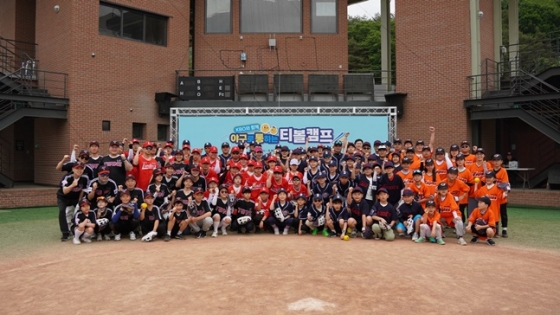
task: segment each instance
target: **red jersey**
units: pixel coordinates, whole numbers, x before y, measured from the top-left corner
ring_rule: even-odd
[[[259,202],[257,198],[257,201],[254,203],[256,204],[255,209],[256,211],[263,210],[264,212],[264,217],[269,217],[270,207],[270,206],[272,203],[272,198],[268,198],[266,202],[261,201]]]
[[[213,177],[217,178],[219,179],[217,174],[214,170],[210,168],[206,173],[202,168],[200,171],[200,176],[206,179]]]
[[[280,183],[276,182],[276,181],[273,177],[271,181],[271,187],[269,188],[270,196],[268,197],[273,198],[275,194],[276,195],[278,191],[282,188],[287,191],[289,190],[289,185],[287,181],[284,177],[282,177]]]
[[[235,187],[235,185],[230,185],[228,189],[229,194],[233,194],[235,195],[237,199],[243,199],[243,195],[242,190],[243,186],[241,184],[239,187]]]
[[[261,176],[257,178],[254,173],[253,175],[249,176],[246,182],[246,186],[252,187],[251,188],[252,192],[251,193],[251,199],[256,202],[262,188],[266,188],[266,184],[267,178],[266,174],[261,174]]]
[[[302,184],[301,183],[299,189],[297,189],[292,185],[289,186],[289,197],[290,199],[294,199],[296,195],[303,194],[307,197],[306,198],[309,196],[309,192],[306,186]]]
[[[138,168],[136,180],[137,184],[136,186],[141,190],[146,191],[148,186],[150,183],[154,169],[158,167],[157,161],[153,158],[147,159],[142,156],[144,155],[139,155],[138,160]]]

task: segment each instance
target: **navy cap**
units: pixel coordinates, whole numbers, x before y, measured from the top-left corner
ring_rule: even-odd
[[[424,141],[422,140],[417,140],[416,143],[416,145],[424,145]]]
[[[286,146],[282,146],[281,149],[281,151],[290,151],[288,147]]]
[[[243,186],[242,193],[251,192],[252,192],[252,191],[251,187],[247,186],[245,186],[244,188]]]
[[[120,146],[120,142],[116,140],[112,140],[109,144],[109,146]]]
[[[348,142],[347,147],[355,147],[355,144],[352,142]]]
[[[413,171],[413,176],[416,175],[422,175],[422,171],[418,169]]]
[[[301,193],[297,195],[295,199],[297,200],[298,199],[307,199],[307,196],[305,194]]]
[[[374,142],[374,146],[378,146],[382,144],[383,143],[379,140],[375,140]]]
[[[388,190],[385,188],[380,188],[377,190],[377,194],[381,194],[379,193],[384,192],[388,194]]]
[[[309,156],[309,161],[318,161],[317,157],[315,156],[311,156],[310,158]]]
[[[226,147],[230,147],[229,143],[227,142],[223,142],[221,146],[222,148]]]
[[[406,153],[413,153],[416,151],[411,147],[410,147],[406,149]]]
[[[373,165],[370,163],[366,163],[368,164],[364,164],[363,167],[364,170],[370,168],[368,169],[373,169]]]
[[[342,146],[342,142],[340,141],[336,141],[334,144],[334,146]]]
[[[326,178],[327,177],[325,173],[323,172],[319,172],[316,176],[317,179],[324,178]]]
[[[203,189],[199,187],[196,187],[193,189],[194,195],[201,194],[205,193],[204,192],[204,190]]]
[[[443,190],[448,189],[448,184],[444,182],[442,182],[438,184],[437,189],[439,190]]]
[[[330,162],[329,160],[328,166],[330,167],[332,166],[337,167],[338,165],[336,161],[337,160],[331,160]]]
[[[485,150],[482,148],[477,148],[476,153],[480,153],[485,154]]]
[[[436,205],[434,201],[432,200],[430,200],[426,202],[426,207],[435,207]]]
[[[434,160],[432,159],[426,159],[424,163],[426,165],[434,165]]]
[[[368,156],[368,160],[370,161],[377,160],[377,156],[375,154],[371,154]]]
[[[408,143],[412,144],[413,143],[411,139],[406,139],[404,142],[404,144]]]
[[[287,194],[287,192],[284,188],[280,188],[277,192],[277,194],[283,193]]]
[[[461,145],[469,145],[470,147],[470,143],[467,141],[465,140],[461,142]]]
[[[330,152],[332,149],[330,146],[326,146],[322,149],[325,151],[326,151]]]
[[[362,147],[370,147],[371,149],[371,145],[369,141],[368,143],[367,141],[363,143]]]
[[[455,159],[458,160],[464,160],[465,158],[465,156],[461,153],[460,153],[456,155]]]
[[[190,145],[190,141],[188,140],[183,140],[182,144],[184,145],[187,144],[185,145]]]
[[[390,167],[388,168],[394,168],[394,166],[392,162],[391,161],[387,161],[387,163],[386,161],[384,167],[386,168]]]
[[[351,156],[347,156],[346,159],[346,160],[350,160],[355,161],[355,158],[352,154]]]
[[[456,167],[450,167],[448,170],[448,174],[458,174],[458,168]]]
[[[332,197],[333,202],[338,201],[342,201],[343,199],[341,195],[337,193],[333,198]]]
[[[257,142],[256,141],[252,141],[248,144],[251,146],[256,146],[257,144]]]
[[[310,152],[316,152],[319,150],[315,147],[311,147],[307,150]]]
[[[391,142],[387,140],[385,143],[385,144],[387,147],[391,147],[392,145],[392,143]]]
[[[402,140],[400,138],[396,138],[394,141],[395,144],[400,143],[398,144],[402,144]]]
[[[494,154],[493,156],[493,160],[503,160],[503,158],[501,154]]]
[[[212,146],[213,145],[209,142],[207,142],[204,144],[204,148],[207,148]]]
[[[89,158],[89,151],[87,150],[82,150],[80,151],[78,156],[80,157],[84,156],[88,156]]]
[[[339,178],[349,178],[350,176],[350,174],[348,172],[344,171],[340,173]]]
[[[279,144],[278,143],[275,147],[275,149],[280,149],[283,147]]]
[[[363,193],[363,190],[359,187],[354,187],[352,193],[352,194],[358,192]]]
[[[422,147],[422,151],[431,151],[431,148],[429,146],[425,145]]]
[[[323,158],[332,158],[332,156],[330,152],[329,151],[325,151],[323,154]]]
[[[412,162],[412,160],[410,158],[406,157],[405,156],[402,160],[402,164],[411,164]]]
[[[452,144],[450,147],[450,151],[457,151],[459,150],[459,146],[456,144]]]
[[[414,196],[414,192],[410,189],[406,188],[408,189],[404,189],[402,195],[405,196]]]
[[[485,177],[489,178],[491,177],[495,177],[495,172],[491,171],[489,171],[485,173]]]
[[[89,146],[90,146],[94,145],[99,146],[99,142],[96,140],[92,140],[94,141],[90,141]]]
[[[323,198],[321,194],[314,194],[313,196],[313,200],[323,200]]]
[[[445,154],[445,150],[443,148],[439,147],[438,147],[435,152],[436,156],[437,155]]]

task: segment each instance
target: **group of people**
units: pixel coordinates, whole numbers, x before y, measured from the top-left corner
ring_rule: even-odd
[[[441,147],[434,148],[435,128],[430,127],[430,141],[426,145],[423,140],[398,139],[368,142],[361,139],[349,140],[349,134],[331,146],[307,146],[292,149],[280,145],[266,154],[258,143],[231,144],[227,142],[221,143],[221,155],[216,146],[206,142],[203,149],[192,148],[188,139],[176,145],[171,139],[161,146],[149,141],[141,143],[136,139],[110,142],[107,155],[100,155],[100,143],[91,140],[87,149],[73,148],[71,154],[65,155],[55,168],[64,172],[57,195],[59,211],[59,223],[63,242],[73,237],[73,244],[89,243],[92,239],[120,241],[126,235],[132,240],[141,235],[143,241],[181,239],[188,235],[203,239],[210,231],[212,238],[232,232],[243,234],[267,232],[286,235],[293,231],[298,234],[320,234],[345,240],[359,236],[364,238],[391,241],[398,237],[409,238],[418,243],[426,241],[444,245],[445,228],[452,229],[459,245],[466,245],[465,232],[471,235],[471,243],[482,241],[495,246],[494,238],[499,237],[499,224],[501,220],[501,237],[507,237],[507,195],[510,189],[507,171],[502,167],[503,159],[500,154],[493,154],[487,159],[485,149],[472,146],[466,141],[451,145],[448,151]]]

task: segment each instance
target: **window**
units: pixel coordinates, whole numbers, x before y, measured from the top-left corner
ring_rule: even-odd
[[[302,33],[302,0],[240,0],[241,4],[241,33]]]
[[[102,120],[102,131],[110,131],[110,121],[108,121],[104,120],[103,122]]]
[[[167,17],[140,11],[102,2],[101,1],[99,9],[99,34],[130,39],[158,45],[166,46],[167,30]]]
[[[337,33],[337,27],[338,23],[337,14],[337,0],[312,0],[311,5],[312,5],[311,12],[311,33]]]
[[[159,124],[157,126],[157,140],[160,141],[167,141],[168,137],[168,133],[169,125],[165,125]]]
[[[146,124],[142,123],[132,123],[132,137],[138,139],[145,139],[144,135],[145,131],[145,128]]]
[[[231,0],[206,0],[206,24],[205,33],[232,33],[231,18]]]

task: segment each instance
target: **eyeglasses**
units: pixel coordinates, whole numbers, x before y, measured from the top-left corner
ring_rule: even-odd
[[[148,146],[144,149],[148,150],[152,150],[154,148],[150,146]]]
[[[314,202],[322,202],[322,200],[314,200]]]
[[[107,177],[110,175],[105,173],[103,174],[99,174],[100,177]]]

